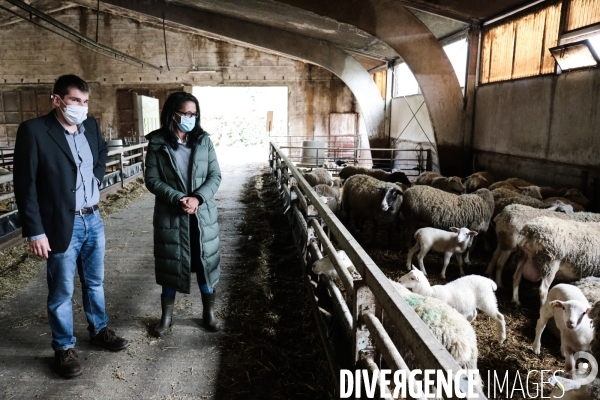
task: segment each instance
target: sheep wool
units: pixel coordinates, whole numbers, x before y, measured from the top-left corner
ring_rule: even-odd
[[[478,354],[476,334],[472,326],[459,312],[441,300],[413,293],[398,282],[390,281],[394,287],[439,340],[455,359],[461,368],[472,369],[477,369],[477,360]]]
[[[401,210],[406,221],[418,227],[432,227],[447,230],[452,227],[466,227],[471,230],[481,233],[487,232],[494,208],[494,202],[491,192],[487,189],[480,189],[471,194],[467,194],[458,196],[429,186],[420,185],[410,188],[404,194],[403,204]]]
[[[551,273],[549,263],[543,261],[552,260],[560,260],[564,263],[569,263],[576,269],[582,278],[589,276],[600,276],[600,222],[583,222],[566,220],[550,217],[539,217],[527,223],[521,230],[521,234],[524,238],[522,245],[532,242],[542,245],[543,253],[534,255],[533,262],[539,261],[536,266],[544,277]]]
[[[365,218],[382,219],[392,223],[395,220],[402,202],[402,189],[398,186],[392,183],[380,181],[372,177],[364,175],[354,175],[345,182],[342,199],[342,206],[347,215],[351,213],[358,218]],[[384,211],[381,206],[384,198],[389,190],[397,190],[400,194],[400,198],[396,200],[388,210]]]
[[[535,208],[543,208],[550,207],[542,201],[529,196],[523,195],[517,192],[504,188],[492,189],[492,193],[494,201],[494,216],[498,215],[507,206],[513,204],[519,204],[524,205]]]
[[[365,175],[370,176],[376,179],[384,182],[397,183],[401,183],[405,184],[410,185],[410,182],[404,173],[397,171],[389,173],[383,170],[375,169],[370,169],[362,167],[354,166],[347,166],[342,169],[339,174],[340,179],[347,179],[355,175]]]

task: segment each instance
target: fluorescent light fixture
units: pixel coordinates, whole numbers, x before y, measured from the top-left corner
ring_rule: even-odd
[[[577,69],[582,68],[597,67],[600,63],[600,58],[589,41],[588,39],[576,42],[570,43],[551,48],[549,50],[562,71]]]
[[[192,74],[202,74],[215,73],[218,71],[213,69],[211,70],[191,70],[187,71],[187,73]]]

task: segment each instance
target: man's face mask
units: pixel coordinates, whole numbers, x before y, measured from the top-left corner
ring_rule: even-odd
[[[61,107],[61,111],[66,121],[71,125],[78,125],[82,123],[87,118],[88,106],[70,105],[65,104],[63,100],[58,96],[57,96],[60,100],[65,106],[63,110]]]

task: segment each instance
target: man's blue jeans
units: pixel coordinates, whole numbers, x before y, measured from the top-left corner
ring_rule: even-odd
[[[77,268],[81,283],[83,299],[83,307],[89,324],[88,329],[90,336],[94,336],[107,325],[108,319],[105,313],[105,304],[103,284],[104,270],[105,239],[103,222],[98,211],[82,216],[75,215],[73,233],[69,247],[64,253],[56,253],[50,252],[47,264],[47,280],[49,292],[47,306],[49,321],[53,339],[51,344],[54,351],[63,350],[74,347],[76,339],[73,335],[73,326],[72,299],[74,288],[75,269]]]

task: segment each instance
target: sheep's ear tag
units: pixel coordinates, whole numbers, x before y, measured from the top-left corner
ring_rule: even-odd
[[[558,301],[552,301],[550,304],[552,308],[562,308],[562,304]]]

